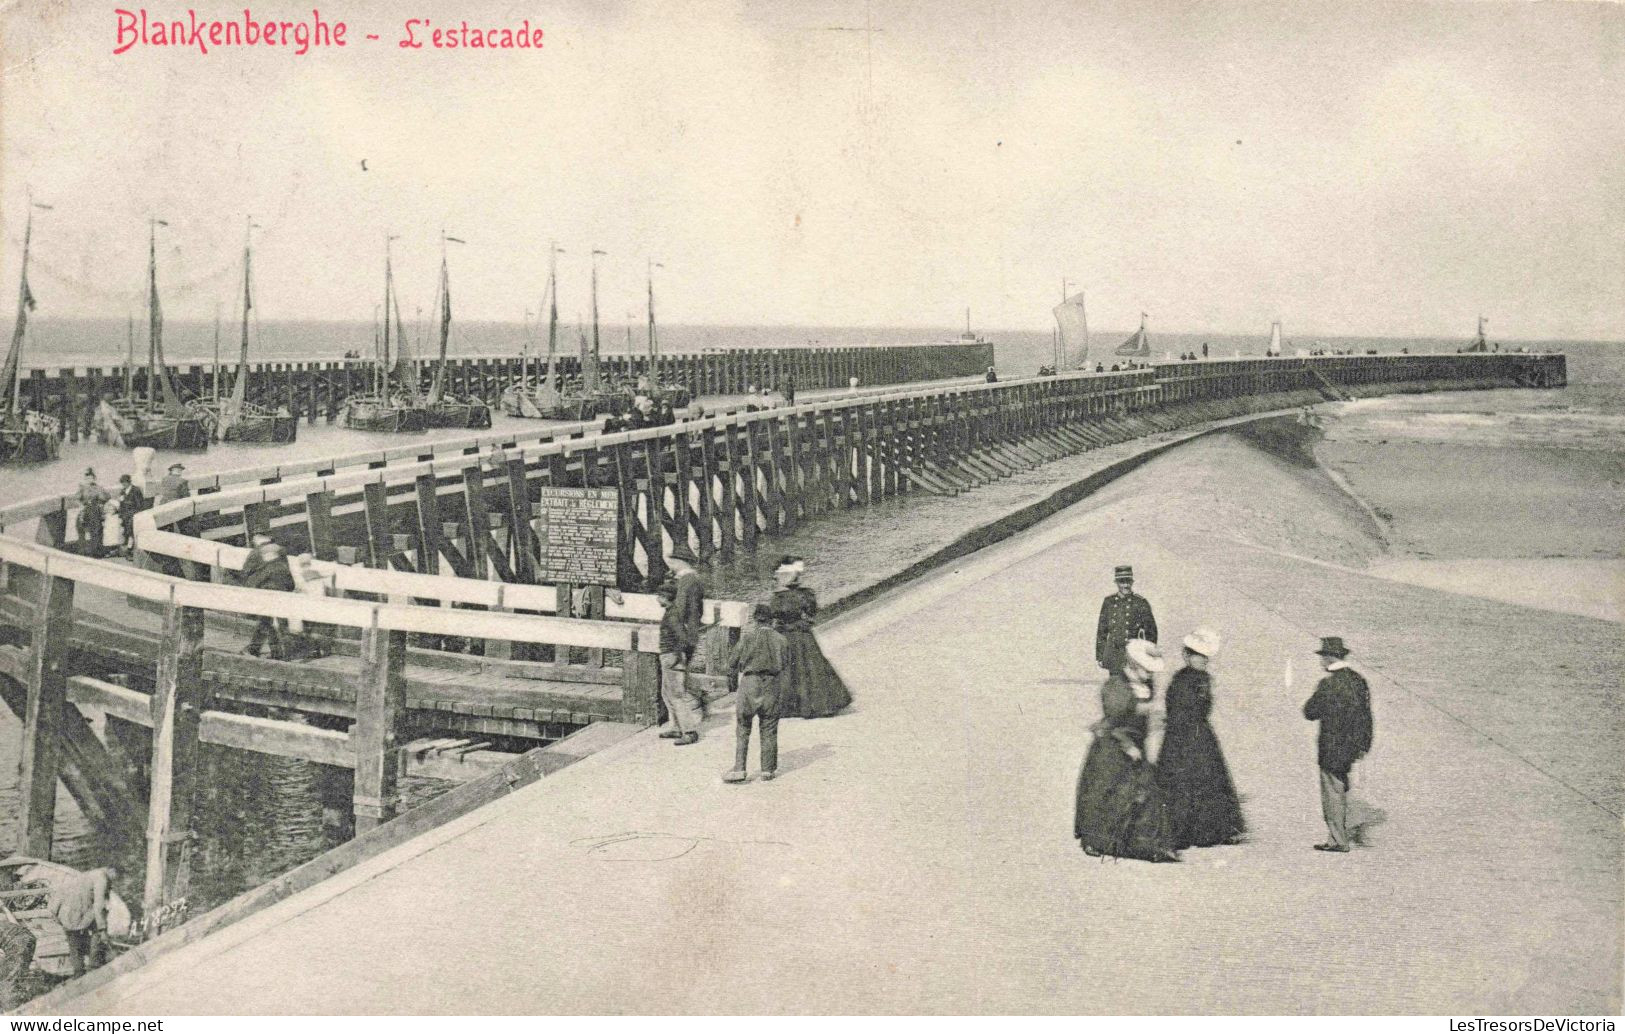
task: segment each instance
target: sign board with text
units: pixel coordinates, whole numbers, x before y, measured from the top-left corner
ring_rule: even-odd
[[[619,497],[616,489],[541,487],[539,514],[533,521],[538,547],[537,577],[540,582],[616,586],[618,573],[617,554],[619,534]]]

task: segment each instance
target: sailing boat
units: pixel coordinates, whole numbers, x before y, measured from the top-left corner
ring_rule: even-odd
[[[1265,356],[1279,357],[1282,353],[1282,343],[1281,324],[1278,320],[1272,323],[1270,339],[1266,348]]]
[[[212,419],[215,439],[229,442],[271,444],[285,444],[295,442],[299,419],[282,406],[274,409],[248,401],[246,397],[249,365],[249,314],[253,307],[251,283],[251,240],[245,235],[242,319],[239,358],[230,396],[221,396],[218,357],[218,321],[214,397],[202,400]],[[249,234],[254,226],[250,221]]]
[[[520,382],[507,389],[500,398],[503,410],[507,415],[531,418],[552,419],[562,418],[563,399],[556,385],[554,372],[557,346],[558,310],[556,291],[556,259],[561,250],[555,244],[550,246],[550,271],[547,289],[547,300],[549,304],[548,344],[545,372],[540,378],[532,379],[529,370],[527,342],[527,358],[522,366]]]
[[[1063,368],[1080,369],[1086,365],[1089,350],[1088,329],[1084,291],[1079,291],[1054,308],[1053,312],[1058,326],[1060,350],[1060,361],[1064,364]]]
[[[1486,352],[1490,350],[1486,339],[1485,326],[1488,320],[1481,315],[1478,319],[1478,325],[1476,339],[1463,351],[1470,352]]]
[[[1142,312],[1140,328],[1115,350],[1114,354],[1118,356],[1144,358],[1149,358],[1151,354],[1147,329],[1147,314]]]
[[[107,443],[129,448],[142,447],[175,450],[200,451],[208,448],[212,419],[207,410],[184,402],[174,384],[162,353],[163,316],[156,280],[155,236],[157,225],[167,225],[162,220],[152,219],[149,224],[149,283],[148,300],[149,360],[145,396],[136,395],[132,389],[123,397],[102,403],[100,423],[102,439]]]
[[[37,305],[26,278],[31,240],[32,209],[49,210],[49,206],[35,204],[30,200],[26,222],[18,308],[13,336],[4,365],[0,370],[0,464],[34,463],[57,459],[62,427],[57,419],[32,409],[24,409],[20,397],[20,363],[29,314]]]
[[[350,396],[345,401],[343,419],[345,428],[365,431],[406,432],[423,431],[426,426],[426,412],[418,402],[415,365],[406,356],[406,338],[393,283],[392,262],[389,249],[390,236],[386,241],[385,293],[381,319],[382,333],[376,339],[373,392]],[[390,367],[391,315],[394,319],[399,356],[395,367]]]
[[[648,354],[648,371],[636,379],[637,394],[650,398],[658,406],[668,403],[674,410],[686,407],[692,402],[691,392],[686,385],[679,383],[668,383],[659,378],[657,370],[658,344],[652,285],[652,269],[661,265],[650,260],[648,267],[647,318]],[[628,352],[630,364],[630,346]]]
[[[440,306],[439,337],[439,358],[429,391],[422,400],[426,423],[430,428],[491,428],[491,407],[479,399],[454,397],[446,392],[447,355],[451,318],[449,295],[449,274],[445,248],[447,242],[466,243],[457,238],[449,238],[442,234],[442,262],[440,282],[437,290]]]

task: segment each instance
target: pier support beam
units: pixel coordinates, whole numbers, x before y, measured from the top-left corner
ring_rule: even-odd
[[[146,938],[151,938],[185,919],[195,795],[201,771],[198,731],[204,704],[203,658],[204,610],[179,606],[172,601],[166,610],[156,683],[151,701],[153,724],[147,843],[147,863],[143,902]]]
[[[405,632],[382,629],[375,625],[364,631],[361,652],[361,676],[357,689],[356,720],[350,737],[356,751],[353,802],[357,834],[364,833],[395,817],[398,811],[398,786],[400,758],[396,749],[401,718],[405,708],[405,667],[407,640]]]
[[[71,645],[74,583],[68,579],[47,576],[40,579],[32,630],[19,789],[18,849],[22,853],[49,860],[53,836],[56,789],[62,758],[62,723],[68,719],[64,663]]]

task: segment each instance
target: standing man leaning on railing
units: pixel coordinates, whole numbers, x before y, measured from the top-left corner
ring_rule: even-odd
[[[661,586],[660,597],[667,606],[660,633],[661,692],[673,727],[660,736],[676,740],[677,747],[696,743],[705,705],[690,672],[703,663],[702,630],[705,585],[695,566],[699,561],[685,543],[677,543],[665,560],[674,577],[674,582]]]

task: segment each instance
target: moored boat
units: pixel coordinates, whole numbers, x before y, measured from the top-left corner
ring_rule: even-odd
[[[154,218],[149,225],[149,280],[148,303],[149,353],[147,384],[145,395],[136,395],[131,386],[133,355],[126,367],[126,393],[123,397],[104,401],[98,409],[98,435],[105,443],[127,448],[146,447],[169,450],[196,451],[206,450],[212,437],[212,420],[206,407],[185,402],[176,388],[163,358],[162,345],[163,318],[156,278],[155,236],[157,225],[168,225]]]
[[[491,408],[484,401],[464,395],[456,395],[446,390],[447,358],[451,324],[451,311],[449,297],[449,272],[445,249],[446,242],[465,243],[459,239],[443,236],[441,278],[437,289],[439,316],[439,337],[438,360],[428,392],[421,398],[421,405],[426,425],[431,428],[459,428],[482,429],[491,427]]]
[[[31,242],[32,212],[34,208],[49,210],[49,206],[39,205],[30,200],[26,223],[18,308],[14,332],[4,365],[0,370],[0,465],[35,463],[57,459],[59,452],[61,425],[56,418],[24,406],[20,396],[20,362],[27,331],[29,315],[37,305],[26,279]]]
[[[251,277],[251,238],[245,236],[242,316],[239,357],[230,395],[220,393],[220,373],[218,359],[218,318],[216,326],[216,360],[213,396],[199,400],[199,406],[208,416],[212,433],[216,440],[249,444],[288,444],[297,440],[298,418],[284,407],[275,407],[258,404],[247,399],[250,339],[250,313],[253,308]],[[254,226],[249,220],[249,235]]]
[[[386,238],[385,292],[381,334],[375,341],[374,380],[371,392],[346,397],[343,412],[343,424],[347,429],[397,433],[423,431],[428,425],[427,416],[418,397],[415,367],[405,354],[406,340],[393,282],[392,263]],[[391,368],[391,325],[393,317],[399,353],[395,368]]]

